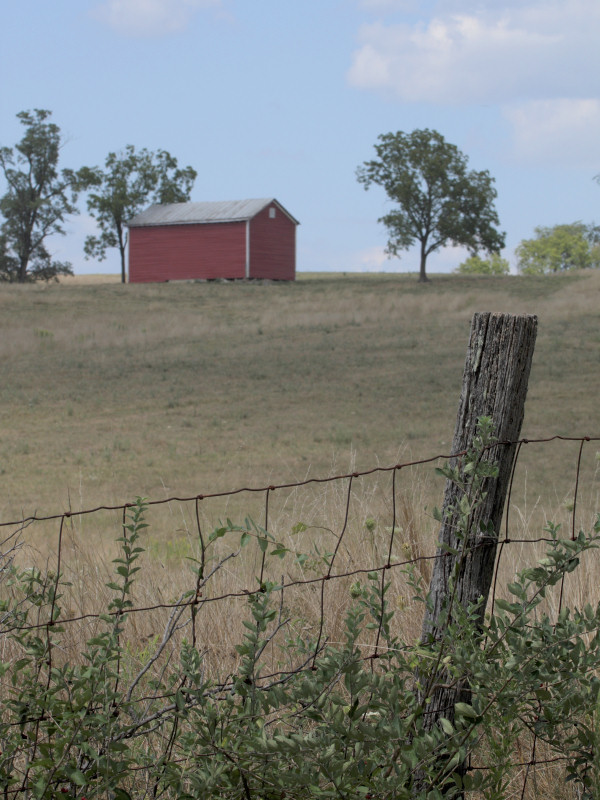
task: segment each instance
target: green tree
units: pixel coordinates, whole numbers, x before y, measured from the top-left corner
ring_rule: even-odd
[[[600,266],[600,254],[598,244],[598,228],[594,225],[588,226],[580,222],[569,224],[561,224],[550,227],[539,226],[535,228],[535,238],[524,240],[518,245],[515,252],[518,260],[518,269],[523,274],[545,274]]]
[[[508,260],[501,257],[499,253],[493,253],[483,260],[478,254],[473,254],[458,266],[455,272],[460,274],[479,275],[501,275],[508,274],[510,269]]]
[[[449,143],[436,131],[424,129],[407,134],[400,132],[381,135],[375,147],[377,159],[366,162],[357,169],[357,179],[367,190],[373,183],[383,186],[390,200],[398,206],[379,220],[388,228],[387,254],[399,256],[399,251],[410,249],[417,241],[420,245],[420,281],[427,281],[426,267],[427,257],[438,248],[448,245],[466,246],[472,254],[481,250],[497,253],[504,245],[504,234],[495,229],[499,221],[494,205],[497,193],[493,185],[494,181],[487,171],[469,171],[467,167],[468,159],[455,145]]]
[[[80,187],[78,175],[71,169],[58,169],[61,141],[60,128],[49,120],[51,111],[37,109],[18,113],[17,117],[25,129],[24,137],[13,147],[0,147],[0,167],[7,185],[7,191],[0,199],[0,212],[4,218],[0,227],[2,238],[0,245],[0,280],[23,283],[40,279],[49,280],[63,274],[73,274],[70,263],[54,261],[43,243],[51,234],[65,234],[63,224],[67,215],[79,213],[76,207],[77,193]]]
[[[593,223],[586,226],[586,237],[590,246],[591,267],[596,268],[600,267],[600,226]]]
[[[7,238],[4,234],[0,234],[0,281],[16,282],[18,278],[18,259],[11,253]]]
[[[87,258],[95,257],[103,261],[109,248],[119,248],[122,282],[125,283],[125,269],[126,225],[129,220],[151,203],[167,204],[188,201],[197,172],[191,167],[178,168],[177,160],[166,151],[151,152],[146,149],[136,151],[134,145],[127,145],[123,151],[118,153],[112,152],[106,157],[104,169],[98,167],[84,168],[81,172],[82,179],[92,187],[87,199],[88,212],[96,219],[100,231],[100,235],[87,237],[84,249]]]

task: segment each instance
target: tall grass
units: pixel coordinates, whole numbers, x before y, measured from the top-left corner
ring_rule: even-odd
[[[144,534],[142,563],[144,579],[135,586],[134,606],[153,609],[134,615],[130,630],[132,652],[142,652],[162,628],[170,611],[155,606],[172,604],[194,585],[196,567],[202,557],[202,540],[229,520],[238,526],[248,519],[261,526],[292,553],[309,554],[300,562],[288,559],[278,572],[277,558],[271,564],[270,579],[290,585],[285,602],[311,631],[325,612],[331,637],[340,636],[353,582],[383,565],[413,563],[426,586],[429,582],[439,529],[433,513],[443,496],[443,483],[429,463],[390,471],[265,491],[246,491],[198,500],[162,502],[147,509],[148,532]],[[592,527],[600,504],[600,463],[592,443],[583,450],[576,505],[574,501],[578,444],[557,442],[526,446],[542,451],[561,449],[566,480],[572,489],[564,496],[530,497],[528,455],[535,465],[540,461],[539,453],[521,452],[500,538],[511,540],[499,550],[497,586],[499,595],[517,572],[541,558],[547,546],[546,524],[559,526],[565,538]],[[118,550],[115,538],[121,524],[120,510],[69,516],[62,528],[61,571],[70,585],[64,599],[66,617],[84,617],[81,633],[72,635],[73,657],[81,650],[81,638],[90,630],[88,616],[102,613],[111,594],[107,587]],[[257,547],[240,549],[238,533],[230,533],[214,544],[212,559],[229,558],[209,584],[211,603],[203,616],[202,643],[214,665],[236,664],[235,645],[243,632],[242,609],[247,593],[255,590],[261,554]],[[17,557],[19,565],[57,569],[60,520],[31,524],[22,532],[23,546]],[[401,567],[388,570],[391,586],[389,594],[403,638],[416,641],[421,631],[421,606],[416,604]],[[600,565],[597,554],[590,552],[574,576],[566,576],[561,603],[578,608],[600,601],[597,576]],[[334,574],[349,577],[328,582],[323,602],[319,581],[327,571],[327,557],[336,550]],[[558,612],[560,591],[549,592],[544,607],[552,617]]]

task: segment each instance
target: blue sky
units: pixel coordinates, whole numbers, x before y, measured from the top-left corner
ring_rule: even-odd
[[[192,200],[224,200],[274,196],[302,223],[298,231],[298,270],[418,270],[417,252],[407,252],[401,260],[385,258],[386,231],[376,220],[390,209],[384,193],[376,187],[365,192],[355,179],[356,166],[373,157],[378,134],[426,127],[438,130],[468,156],[471,169],[488,169],[496,181],[501,228],[507,232],[506,256],[512,263],[514,247],[538,225],[600,221],[600,187],[591,179],[600,172],[600,2],[595,0],[174,0],[18,0],[0,6],[0,145],[13,145],[22,136],[16,113],[29,108],[50,109],[65,138],[62,166],[102,165],[107,153],[131,145],[166,150],[198,171]],[[84,237],[95,229],[81,201],[81,214],[68,220],[67,235],[51,242],[55,256],[72,261],[76,273],[119,271],[116,251],[104,262],[85,261],[82,248]],[[429,258],[429,271],[450,271],[464,258],[462,251],[447,250]]]

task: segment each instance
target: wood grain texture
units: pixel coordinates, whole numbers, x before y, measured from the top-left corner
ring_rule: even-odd
[[[484,479],[485,500],[470,517],[467,534],[457,538],[458,517],[450,511],[460,499],[463,490],[450,481],[446,485],[439,542],[457,551],[456,555],[448,553],[447,548],[439,546],[430,586],[431,607],[424,617],[421,642],[425,646],[440,639],[448,618],[452,618],[451,603],[459,603],[465,608],[477,602],[479,618],[482,623],[493,576],[497,544],[516,448],[515,444],[507,445],[501,442],[513,442],[519,438],[523,419],[527,389],[537,330],[537,318],[533,316],[517,316],[495,313],[478,313],[473,316],[464,372],[463,382],[452,448],[452,453],[461,453],[472,445],[478,419],[483,416],[492,417],[498,443],[484,456],[498,465],[498,477]],[[431,730],[439,717],[454,718],[454,704],[459,700],[469,702],[468,686],[444,688],[444,677],[441,673],[419,688],[421,699],[428,698],[427,711],[424,721],[427,728]],[[456,582],[452,597],[449,592],[449,578],[456,568]],[[462,460],[459,456],[450,461],[450,466],[462,469]]]

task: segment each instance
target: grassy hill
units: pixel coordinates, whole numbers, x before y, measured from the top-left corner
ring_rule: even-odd
[[[440,276],[423,286],[407,275],[306,275],[293,284],[225,283],[138,285],[75,281],[45,286],[0,286],[0,415],[1,518],[6,519],[38,509],[42,513],[123,501],[138,495],[190,494],[287,481],[447,452],[452,437],[471,315],[486,310],[538,314],[539,330],[523,433],[529,439],[557,434],[578,436],[600,434],[598,403],[600,380],[600,272],[557,276],[487,278]],[[571,489],[572,475],[563,483],[564,452],[558,447],[539,458],[531,485],[559,500]]]

